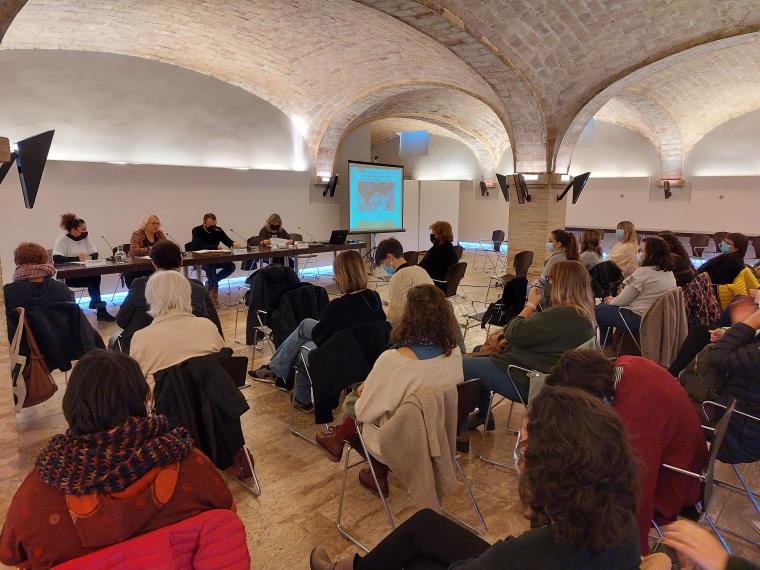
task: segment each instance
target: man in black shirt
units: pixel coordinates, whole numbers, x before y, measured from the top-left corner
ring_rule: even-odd
[[[227,247],[240,247],[240,244],[231,240],[221,228],[217,227],[215,214],[207,212],[204,216],[202,225],[193,228],[192,233],[191,250],[218,249],[220,243],[222,243]],[[204,265],[202,267],[206,274],[207,278],[207,286],[211,295],[214,304],[218,306],[218,283],[230,276],[235,270],[235,264],[231,262],[227,263]]]
[[[108,343],[110,348],[117,346],[122,352],[129,353],[132,337],[134,333],[148,326],[154,320],[148,313],[149,307],[145,295],[146,286],[149,277],[139,277],[133,281],[128,293],[122,304],[116,317],[116,322],[123,330]],[[156,241],[149,255],[156,271],[180,271],[182,256],[179,245],[167,240]],[[222,328],[215,308],[209,293],[199,280],[190,279],[192,312],[194,316],[207,318],[215,324],[219,332],[223,336]]]

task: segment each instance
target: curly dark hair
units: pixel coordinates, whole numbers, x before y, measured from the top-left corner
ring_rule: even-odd
[[[689,256],[683,244],[677,236],[672,231],[662,231],[657,235],[666,242],[672,255],[676,255],[682,257],[687,264],[693,269]]]
[[[390,339],[392,344],[407,345],[422,341],[426,341],[442,348],[445,356],[449,356],[457,345],[455,328],[456,324],[455,318],[452,310],[442,291],[434,285],[425,284],[410,288],[407,294],[407,300],[402,317],[399,322],[393,329]]]
[[[559,543],[599,553],[623,544],[629,536],[638,500],[638,484],[636,462],[616,412],[598,399],[576,388],[545,386],[531,404],[527,416],[527,444],[523,452],[524,465],[519,478],[519,495],[534,521],[546,521],[553,536]]]
[[[68,232],[79,227],[86,222],[75,214],[70,212],[68,212],[61,215],[60,223],[59,226],[64,230]]]
[[[672,271],[674,267],[674,262],[671,254],[671,250],[665,240],[659,237],[648,237],[641,241],[645,244],[646,255],[642,261],[641,266],[651,266],[660,271]]]

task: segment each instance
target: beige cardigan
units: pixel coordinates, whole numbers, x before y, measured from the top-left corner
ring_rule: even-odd
[[[424,388],[441,388],[458,384],[464,380],[461,350],[457,346],[449,357],[439,356],[431,359],[419,360],[406,357],[394,349],[383,352],[375,363],[363,386],[361,395],[356,402],[355,409],[357,421],[366,424],[362,432],[367,448],[373,456],[382,461],[381,449],[378,439],[378,430],[369,425],[375,423],[382,427],[393,415],[407,396],[412,393]]]
[[[686,315],[683,293],[681,287],[675,287],[664,294],[651,306],[642,319],[639,333],[642,356],[657,363],[666,368],[672,364],[688,333],[688,323]]]
[[[149,326],[136,332],[131,342],[130,355],[137,361],[152,387],[154,373],[183,362],[193,357],[202,356],[219,352],[225,344],[216,327],[209,319],[194,316],[190,313],[171,310],[168,314],[155,318]]]
[[[637,262],[638,244],[631,242],[625,243],[618,241],[613,247],[605,261],[613,261],[621,270],[625,277],[631,276],[638,266]]]
[[[414,286],[426,284],[433,285],[433,281],[426,270],[418,266],[408,266],[395,273],[391,278],[389,282],[389,296],[388,305],[386,313],[387,319],[394,327],[402,316],[405,308],[408,290]]]

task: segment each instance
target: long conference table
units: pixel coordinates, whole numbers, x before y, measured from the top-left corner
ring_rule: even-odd
[[[198,279],[202,279],[202,266],[206,265],[251,260],[256,260],[280,258],[293,258],[295,263],[294,270],[298,273],[299,256],[333,252],[335,256],[339,251],[352,250],[361,250],[366,248],[366,242],[348,242],[340,245],[322,244],[307,244],[282,248],[254,247],[208,253],[183,252],[182,266],[186,276],[189,268],[195,268]],[[151,270],[153,267],[150,259],[146,257],[129,257],[126,262],[116,262],[111,258],[80,263],[67,263],[54,265],[57,271],[56,278],[61,279],[77,278]]]

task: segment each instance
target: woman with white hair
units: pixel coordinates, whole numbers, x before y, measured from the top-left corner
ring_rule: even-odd
[[[139,229],[133,232],[130,240],[129,251],[129,255],[133,257],[144,256],[149,255],[154,244],[159,241],[167,239],[165,235],[161,230],[161,222],[159,217],[155,214],[149,214],[143,217],[139,225]],[[131,288],[132,282],[139,277],[148,277],[153,271],[137,271],[124,274],[124,280],[127,287]]]
[[[152,375],[156,372],[178,364],[194,357],[217,353],[226,345],[213,322],[206,318],[196,317],[192,314],[191,293],[191,284],[185,277],[176,271],[160,271],[153,274],[148,281],[145,293],[153,321],[149,326],[136,332],[132,338],[130,354],[139,364],[152,386]]]

